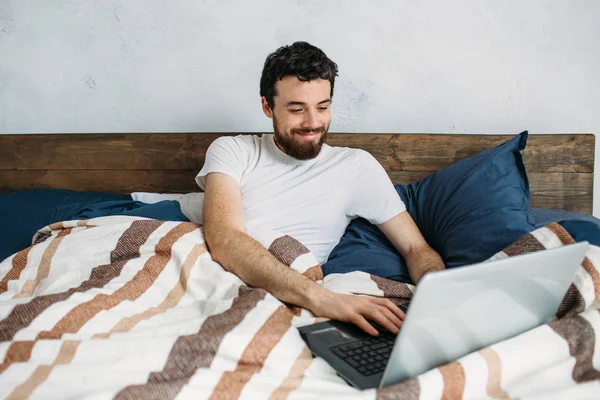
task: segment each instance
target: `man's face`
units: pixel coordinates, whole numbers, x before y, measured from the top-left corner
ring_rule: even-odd
[[[330,81],[322,79],[303,82],[294,77],[288,76],[276,82],[276,95],[274,99],[274,109],[269,107],[265,98],[262,98],[263,110],[268,117],[273,119],[275,143],[285,153],[297,159],[306,160],[315,158],[319,153],[323,144],[326,140],[331,118],[330,111]]]

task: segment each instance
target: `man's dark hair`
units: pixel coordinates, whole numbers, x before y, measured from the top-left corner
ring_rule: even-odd
[[[331,85],[331,91],[330,96],[333,96],[335,78],[338,74],[338,68],[336,63],[329,59],[323,51],[316,47],[306,42],[296,42],[291,45],[281,47],[267,57],[264,66],[260,82],[260,95],[265,97],[271,109],[274,109],[274,97],[276,96],[275,85],[277,81],[282,79],[287,76],[295,76],[301,81],[310,81],[318,78],[329,80]]]

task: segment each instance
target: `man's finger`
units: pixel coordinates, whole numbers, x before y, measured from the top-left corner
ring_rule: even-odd
[[[385,317],[398,328],[402,325],[402,320],[392,313],[388,308],[381,306],[379,310],[384,316]]]
[[[364,317],[359,314],[358,314],[350,321],[353,323],[363,330],[367,333],[373,336],[377,336],[380,334],[379,333]]]
[[[375,298],[374,297],[375,302],[380,305],[385,307],[393,313],[400,319],[403,320],[405,317],[405,313],[397,306],[391,301],[389,299]]]
[[[397,334],[400,329],[391,321],[377,309],[370,311],[367,317],[382,327],[391,332]]]

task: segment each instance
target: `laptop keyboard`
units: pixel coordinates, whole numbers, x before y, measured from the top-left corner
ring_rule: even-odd
[[[357,341],[347,344],[332,347],[331,351],[363,375],[368,376],[383,372],[392,350],[396,336],[386,331],[380,331],[379,336]]]

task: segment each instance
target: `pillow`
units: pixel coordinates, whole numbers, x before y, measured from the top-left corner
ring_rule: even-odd
[[[536,208],[529,208],[529,214],[533,220],[536,228],[542,227],[552,222],[557,222],[571,220],[579,220],[588,221],[599,226],[600,228],[600,219],[588,214],[570,211],[554,209]]]
[[[173,200],[166,200],[151,204],[147,204],[142,202],[131,200],[118,200],[99,203],[89,206],[80,210],[71,217],[71,219],[89,219],[99,217],[116,215],[135,216],[167,221],[189,221],[187,217],[182,213],[178,202]]]
[[[587,241],[591,244],[596,246],[600,246],[600,225],[594,222],[587,220],[575,219],[571,219],[558,222],[572,237],[576,242]]]
[[[147,192],[135,192],[131,194],[133,200],[139,201],[150,204],[166,200],[174,200],[179,202],[182,213],[192,222],[199,224],[203,224],[202,219],[202,209],[204,197],[204,192],[198,192],[182,194],[171,194]]]
[[[533,221],[528,214],[530,196],[528,180],[520,151],[525,148],[529,132],[525,131],[510,140],[496,147],[467,158],[409,185],[396,185],[396,189],[426,240],[440,255],[448,268],[484,261],[535,228]],[[350,272],[356,270],[367,271],[386,278],[407,282],[408,272],[404,261],[377,227],[361,219],[355,219],[349,226],[338,244],[332,251],[327,262],[323,267],[325,274]]]
[[[0,241],[0,261],[7,257],[31,245],[32,238],[37,230],[51,223],[64,220],[70,220],[76,211],[86,206],[105,201],[118,200],[132,200],[130,195],[95,192],[83,192],[59,189],[30,189],[0,194],[0,219],[3,225],[1,229],[2,233]]]

